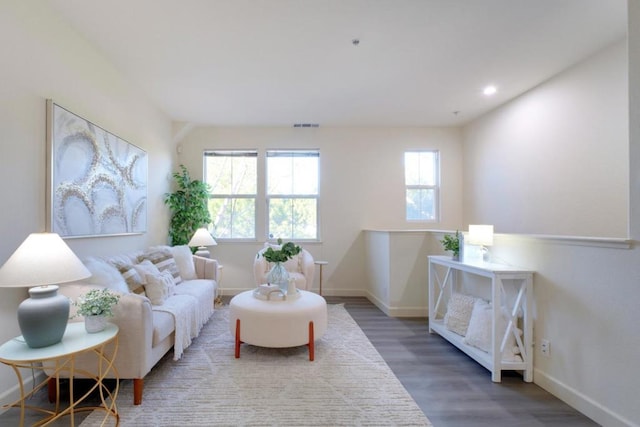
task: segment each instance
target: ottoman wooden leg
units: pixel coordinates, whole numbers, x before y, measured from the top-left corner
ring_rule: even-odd
[[[313,321],[310,321],[309,324],[309,359],[310,361],[314,361],[314,326]]]
[[[239,358],[240,356],[240,343],[241,345],[240,336],[240,319],[236,319],[235,343],[235,358]]]

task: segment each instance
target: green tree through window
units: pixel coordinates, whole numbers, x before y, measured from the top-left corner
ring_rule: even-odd
[[[212,220],[212,234],[218,239],[255,239],[258,231],[269,239],[310,240],[318,240],[319,172],[319,150],[268,150],[264,157],[259,156],[257,151],[212,150],[204,152],[204,171],[205,181],[210,185],[211,191],[208,205]],[[259,179],[257,172],[259,164],[264,158],[265,172],[264,179]],[[256,222],[256,215],[267,215],[264,221]],[[257,209],[259,202],[261,207],[265,205],[266,209]]]
[[[255,239],[257,184],[257,151],[207,151],[204,155],[205,180],[211,187],[209,203],[209,210],[211,214],[213,227],[212,233],[216,238],[227,239]]]
[[[266,194],[268,209],[268,236],[272,238],[293,239],[297,240],[306,239],[318,239],[318,233],[319,165],[319,151],[298,150],[278,151],[266,152],[267,188]]]

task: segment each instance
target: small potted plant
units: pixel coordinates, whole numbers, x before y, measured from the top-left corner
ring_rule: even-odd
[[[277,242],[280,247],[280,249],[267,248],[261,255],[259,252],[258,256],[262,255],[267,261],[274,264],[267,276],[269,283],[278,284],[284,292],[288,285],[289,274],[283,264],[285,262],[301,252],[302,248],[292,242],[288,242],[282,245],[282,240],[280,237]]]
[[[445,235],[441,241],[443,248],[447,251],[451,251],[453,260],[459,261],[460,249],[460,234],[457,229],[455,235]]]
[[[79,297],[73,305],[77,307],[77,315],[82,315],[85,319],[85,327],[88,333],[94,333],[102,331],[106,326],[106,319],[113,316],[112,307],[118,303],[120,296],[111,292],[106,288],[102,289],[92,289],[84,295]]]

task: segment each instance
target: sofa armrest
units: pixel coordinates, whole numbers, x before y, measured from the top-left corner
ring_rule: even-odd
[[[196,276],[200,279],[207,279],[211,280],[218,281],[218,260],[206,258],[194,255],[193,258],[196,272]]]
[[[119,343],[118,354],[116,361],[116,366],[122,378],[142,378],[153,366],[152,354],[151,354],[153,334],[153,316],[151,302],[146,296],[134,294],[124,294],[113,308],[114,316],[108,320],[119,327],[118,339]]]
[[[146,296],[134,294],[120,294],[119,302],[113,307],[114,316],[107,320],[119,326],[118,341],[118,349],[115,364],[121,378],[142,378],[153,366],[152,344],[153,332],[153,317],[152,308],[149,300]],[[68,285],[61,286],[60,293],[75,301],[80,296],[92,289],[100,289],[100,286],[75,283]],[[76,369],[84,369],[90,372],[95,372],[95,355],[80,355],[76,361]],[[83,316],[74,316],[71,321],[83,321]],[[75,315],[76,307],[72,305],[71,314]]]

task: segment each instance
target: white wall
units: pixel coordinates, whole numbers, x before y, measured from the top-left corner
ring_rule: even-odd
[[[632,93],[638,94],[638,56],[627,80],[626,42],[611,47],[464,128],[465,200],[465,223],[493,223],[499,233],[509,232],[617,237],[627,237],[629,172],[640,168],[639,143],[640,99],[633,96],[627,104],[627,82],[631,83]],[[534,333],[537,344],[534,357],[534,381],[602,424],[608,426],[640,424],[640,408],[637,404],[640,372],[633,364],[640,359],[640,335],[637,331],[637,305],[640,300],[640,250],[627,244],[597,240],[544,239],[512,235],[498,235],[492,252],[496,260],[534,270],[535,316]],[[638,181],[633,181],[630,202],[634,213],[640,206]],[[551,341],[551,356],[543,357],[539,349],[543,337]],[[640,51],[640,39],[631,37],[630,52]],[[635,6],[632,24],[640,26],[640,8]],[[633,147],[629,170],[627,156],[629,144]],[[632,238],[637,239],[640,231],[636,226]],[[628,140],[629,128],[635,131]]]
[[[167,178],[173,167],[171,132],[171,124],[167,117],[152,106],[138,90],[127,83],[112,66],[49,11],[46,2],[6,0],[0,2],[0,51],[3,57],[0,72],[0,210],[0,265],[4,263],[29,233],[45,230],[45,182],[46,99],[51,98],[63,106],[147,151],[149,158],[149,200],[148,233],[140,236],[79,239],[66,241],[79,256],[106,254],[166,242],[168,215],[160,196],[170,190]],[[0,292],[0,343],[19,334],[15,307],[28,295],[24,289],[2,288]],[[15,373],[9,368],[0,364],[0,404],[16,385]]]
[[[479,223],[494,223],[497,232],[575,236],[626,237],[628,232],[629,169],[627,57],[626,41],[622,41],[564,72],[464,128],[465,149],[464,205],[466,216]]]
[[[460,208],[462,187],[460,134],[458,129],[387,128],[325,128],[305,129],[283,128],[208,128],[193,129],[180,143],[182,152],[179,158],[196,178],[202,176],[202,154],[205,149],[256,149],[261,150],[277,148],[316,148],[320,150],[321,231],[322,241],[316,244],[304,244],[315,258],[329,261],[323,272],[323,293],[337,295],[364,295],[366,279],[363,229],[455,228],[463,220]],[[441,154],[442,170],[442,224],[408,224],[405,220],[403,155],[409,149],[439,149]],[[259,235],[257,243],[221,243],[213,249],[214,255],[224,266],[222,286],[225,293],[233,293],[253,287],[252,263],[256,252],[263,245],[264,237]],[[317,276],[314,288],[318,287]]]
[[[427,256],[432,255],[441,255],[445,253],[440,242],[446,232],[427,230],[394,230],[390,231],[376,230],[366,230],[364,246],[365,253],[366,291],[367,298],[375,304],[386,314],[393,317],[426,317],[428,313],[428,267]]]

